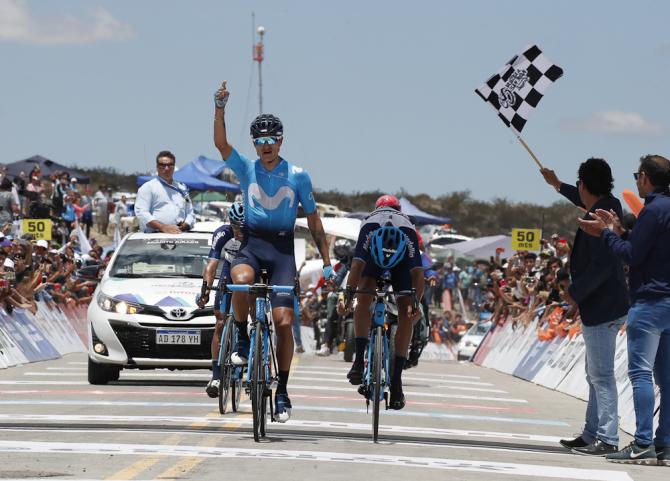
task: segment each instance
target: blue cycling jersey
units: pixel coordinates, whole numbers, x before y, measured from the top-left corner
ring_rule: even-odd
[[[211,259],[221,260],[223,256],[224,261],[231,262],[236,256],[241,244],[241,242],[235,239],[233,230],[230,225],[224,224],[215,230],[212,236],[212,243],[208,257]]]
[[[316,211],[316,204],[313,197],[311,180],[306,171],[282,159],[276,167],[271,171],[266,170],[259,158],[253,161],[239,154],[234,148],[231,154],[225,161],[228,167],[232,169],[239,179],[241,188],[244,193],[244,204],[245,226],[250,232],[279,232],[284,231],[293,232],[299,202],[307,215]]]

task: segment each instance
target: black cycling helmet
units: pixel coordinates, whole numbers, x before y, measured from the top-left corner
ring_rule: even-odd
[[[256,138],[268,136],[283,137],[283,125],[279,118],[270,114],[261,114],[255,118],[250,127],[250,133],[252,138]]]
[[[338,260],[343,261],[352,258],[354,254],[355,247],[355,243],[353,240],[342,238],[335,240],[333,248],[333,252],[335,256]]]

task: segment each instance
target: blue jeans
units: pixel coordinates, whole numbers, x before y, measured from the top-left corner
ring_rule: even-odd
[[[626,318],[622,318],[595,326],[589,326],[583,325],[582,330],[586,348],[586,379],[589,386],[589,395],[586,413],[586,420],[582,438],[589,443],[597,439],[611,445],[618,446],[619,442],[618,429],[618,395],[614,367],[614,361],[617,335]]]
[[[652,374],[661,390],[660,417],[655,442],[656,446],[670,446],[670,297],[651,300],[636,301],[630,309],[627,329],[628,353],[628,371],[633,390],[633,396],[636,419],[636,429],[635,438],[638,444],[647,445],[653,443],[653,418],[655,403],[655,397]]]

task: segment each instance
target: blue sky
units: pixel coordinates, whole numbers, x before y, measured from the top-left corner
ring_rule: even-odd
[[[171,149],[181,164],[201,154],[220,158],[212,143],[212,94],[222,79],[228,79],[231,98],[227,114],[231,142],[249,156],[253,151],[248,135],[248,123],[257,113],[257,80],[251,58],[252,33],[251,12],[256,13],[256,24],[266,26],[266,58],[263,69],[265,111],[280,115],[285,125],[284,157],[308,170],[317,189],[405,191],[435,195],[468,188],[478,200],[497,197],[548,204],[559,198],[543,181],[529,156],[474,90],[526,44],[537,43],[566,74],[550,89],[524,130],[524,138],[546,165],[555,169],[563,180],[574,181],[578,163],[593,155],[606,158],[614,169],[616,192],[635,187],[632,174],[640,156],[649,152],[669,156],[670,122],[667,118],[670,39],[667,35],[670,2],[656,1],[414,1],[238,1],[94,0],[42,1],[0,0],[0,162],[12,162],[38,153],[67,164],[114,167],[125,172],[148,170],[158,150]]]

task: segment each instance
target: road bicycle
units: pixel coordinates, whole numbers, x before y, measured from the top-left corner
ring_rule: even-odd
[[[260,277],[260,282],[252,285],[225,284],[223,292],[244,292],[255,296],[255,314],[251,321],[250,344],[250,354],[247,367],[247,376],[245,388],[251,399],[252,406],[254,439],[257,443],[266,435],[267,415],[269,410],[271,423],[275,421],[275,415],[273,401],[273,390],[277,387],[278,378],[277,362],[273,334],[272,310],[269,299],[270,293],[285,294],[293,294],[294,300],[298,298],[299,290],[297,279],[294,286],[267,285],[267,272],[263,270]]]
[[[368,413],[372,402],[372,438],[374,442],[378,442],[379,422],[379,414],[381,402],[384,401],[385,409],[388,409],[390,382],[392,373],[389,367],[390,351],[390,339],[387,330],[390,323],[389,315],[387,311],[386,300],[388,294],[387,283],[381,278],[377,283],[377,287],[375,291],[358,290],[346,293],[348,298],[355,294],[369,294],[375,296],[367,354],[364,363],[363,384],[358,388],[358,392],[366,398],[366,409]],[[399,291],[394,295],[411,295],[412,303],[414,310],[418,309],[418,303],[415,288],[408,291]],[[345,303],[349,306],[349,300]]]

